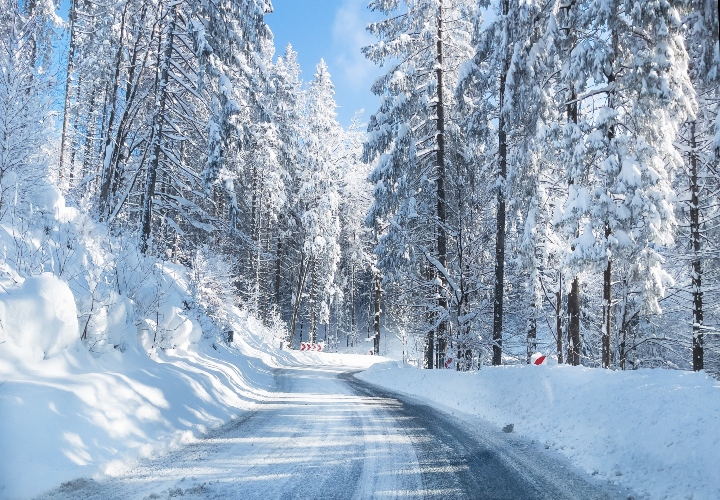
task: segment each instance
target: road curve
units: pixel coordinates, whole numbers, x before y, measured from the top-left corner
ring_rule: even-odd
[[[125,475],[101,481],[77,479],[39,497],[46,499],[166,499],[180,497],[188,499],[357,498],[444,498],[500,499],[629,498],[626,492],[591,480],[540,448],[482,423],[464,421],[409,398],[388,392],[354,378],[350,372],[337,367],[306,367],[277,370],[275,396],[250,413],[214,431],[205,439],[154,460],[143,461]]]

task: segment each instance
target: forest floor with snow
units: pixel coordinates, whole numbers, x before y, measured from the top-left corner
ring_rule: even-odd
[[[588,474],[630,488],[643,498],[674,499],[720,499],[720,476],[717,472],[720,456],[720,382],[703,373],[658,369],[621,372],[570,366],[518,366],[486,367],[477,372],[464,373],[451,370],[421,370],[393,362],[375,364],[357,377],[395,392],[413,396],[429,404],[470,420],[479,418],[503,428],[512,423],[514,433],[558,451]]]

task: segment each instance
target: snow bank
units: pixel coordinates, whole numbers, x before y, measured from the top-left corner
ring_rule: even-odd
[[[19,286],[0,292],[0,341],[9,340],[22,351],[36,361],[53,357],[78,340],[78,329],[77,312],[73,295],[67,284],[48,272],[37,276],[29,277]]]
[[[273,369],[284,366],[314,364],[354,366],[362,370],[377,360],[372,357],[279,350],[258,322],[235,309],[230,313],[236,341],[230,346],[207,337],[195,343],[184,342],[185,349],[155,349],[149,354],[141,347],[147,336],[146,330],[139,331],[137,345],[122,352],[116,349],[96,357],[79,341],[48,359],[24,356],[25,346],[17,346],[14,341],[0,344],[0,460],[0,499],[28,498],[78,477],[116,475],[127,469],[137,457],[152,457],[196,440],[210,430],[253,410],[257,403],[268,399],[274,386]],[[26,280],[20,291],[10,294],[32,298],[37,286]],[[190,321],[173,310],[172,321],[187,325]],[[28,300],[30,304],[41,303],[47,313],[51,308],[39,300]],[[48,285],[53,277],[43,277],[37,281]],[[58,289],[67,295],[67,289],[56,283]],[[52,287],[44,285],[43,292]],[[48,312],[45,317],[54,320]]]
[[[702,373],[663,370],[613,371],[565,366],[514,366],[485,368],[479,372],[464,373],[447,370],[419,370],[390,362],[373,366],[357,377],[392,390],[420,397],[433,404],[462,411],[501,426],[513,423],[515,432],[556,449],[588,473],[619,483],[649,498],[679,498],[712,499],[720,498],[720,476],[717,472],[720,456],[720,382]]]

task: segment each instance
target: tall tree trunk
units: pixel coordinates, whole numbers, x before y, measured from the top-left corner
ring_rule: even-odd
[[[433,328],[429,328],[426,334],[424,349],[425,359],[425,369],[433,369],[435,366],[435,331]],[[425,313],[428,325],[434,325],[434,318],[429,307],[425,306]],[[426,281],[431,281],[433,274],[429,264],[426,262],[424,272]]]
[[[562,334],[563,336],[562,323],[562,276],[559,277],[558,290],[555,295],[556,295],[555,317],[556,319],[556,334],[557,352],[558,364],[563,364],[563,347]]]
[[[305,256],[301,254],[300,270],[299,268],[297,284],[295,295],[295,301],[293,305],[293,310],[289,335],[289,340],[288,340],[290,348],[293,348],[296,323],[302,302],[302,297],[308,272],[305,260]],[[302,339],[302,326],[301,328],[301,341]]]
[[[114,172],[111,171],[112,165],[112,159],[118,146],[113,140],[113,129],[118,103],[118,96],[121,83],[120,79],[121,73],[123,53],[125,49],[124,44],[124,36],[127,13],[129,2],[124,5],[120,26],[120,36],[114,62],[115,66],[114,78],[110,87],[110,93],[108,96],[110,104],[110,112],[107,125],[103,127],[103,133],[104,143],[102,161],[102,176],[100,198],[100,219],[103,220],[108,216],[112,209],[112,205],[111,186],[114,178]]]
[[[571,284],[571,289],[567,296],[567,312],[568,316],[567,335],[567,363],[576,366],[580,364],[580,288],[579,277],[574,275]],[[570,60],[572,50],[577,42],[576,36],[573,26],[574,21],[571,10],[576,2],[569,2],[564,6],[565,12],[565,22],[567,33],[567,59]],[[568,81],[568,86],[567,90],[568,102],[566,109],[568,123],[577,125],[579,120],[579,109],[576,91],[572,81]],[[559,357],[559,363],[562,356],[561,348],[562,344],[562,336],[558,333]],[[571,172],[568,182],[570,187],[576,182]],[[561,318],[556,318],[557,325],[561,325]],[[555,309],[560,310],[559,304]]]
[[[374,353],[379,356],[380,353],[380,335],[381,305],[382,283],[382,278],[378,269],[376,270],[373,277],[374,285],[374,315],[373,320],[374,342]]]
[[[693,370],[699,371],[704,369],[703,334],[703,304],[702,271],[700,256],[701,247],[700,230],[699,197],[698,171],[696,150],[697,146],[696,133],[696,124],[694,120],[691,124],[691,149],[690,164],[691,168],[690,177],[691,204],[690,209],[690,223],[691,241],[693,250],[692,273],[693,319]],[[720,9],[720,0],[718,4]]]
[[[311,266],[311,282],[310,305],[310,323],[309,342],[314,344],[316,342],[317,328],[317,313],[318,291],[318,287],[317,285],[318,281],[316,259],[313,259]]]
[[[571,341],[569,363],[577,367],[580,363],[580,289],[579,278],[576,274],[573,278],[571,286],[571,290],[568,296],[568,311],[569,319],[568,323],[569,337]],[[567,108],[568,120],[577,126],[579,119],[579,112],[576,91],[572,88],[570,94],[570,103]],[[575,179],[571,177],[569,183],[570,185],[574,184]]]
[[[503,61],[500,75],[499,96],[499,125],[498,129],[499,149],[499,182],[497,200],[496,240],[494,277],[495,281],[494,292],[493,335],[493,348],[492,365],[502,365],[503,304],[504,300],[504,283],[506,219],[506,187],[505,183],[507,179],[507,137],[505,113],[503,112],[507,73],[509,69],[509,60],[508,47],[500,47],[503,52]],[[502,14],[505,20],[505,31],[508,32],[507,19],[509,12],[509,0],[502,0]]]
[[[351,264],[350,283],[350,334],[353,339],[353,346],[354,348],[355,332],[355,294],[354,296],[355,288],[355,270],[354,265]],[[349,334],[346,338],[347,343],[349,347]]]
[[[445,105],[444,101],[443,34],[443,2],[439,0],[437,40],[437,56],[436,75],[438,88],[437,93],[437,144],[438,148],[437,153],[437,215],[438,219],[437,242],[438,261],[445,269],[447,265],[446,202],[445,181],[446,174],[445,147]],[[445,274],[439,273],[442,284],[438,294],[439,313],[444,316],[439,323],[437,335],[438,349],[438,355],[440,363],[444,363],[447,349],[448,325],[447,317],[448,303],[446,292],[447,286]]]
[[[278,233],[277,237],[276,250],[275,269],[274,292],[274,297],[275,305],[277,309],[278,313],[280,313],[281,303],[281,274],[282,266],[281,268],[282,258],[282,236]]]
[[[619,359],[619,363],[621,370],[626,370],[626,349],[627,331],[629,327],[628,322],[628,288],[627,281],[625,278],[622,284],[621,321],[620,336],[618,349]]]
[[[568,347],[568,361],[571,365],[576,366],[580,365],[580,301],[579,278],[575,277],[572,282],[571,286],[571,290],[568,296],[568,337],[570,345]]]
[[[608,255],[608,260],[603,275],[603,330],[601,334],[602,354],[602,364],[603,368],[609,368],[610,364],[612,308],[612,258]],[[614,64],[612,64],[607,78],[608,88],[610,89],[608,93],[608,107],[614,110],[616,105],[614,85],[616,80]],[[615,136],[615,128],[612,122],[608,128],[607,135],[609,154],[612,154],[613,143]],[[610,222],[606,220],[604,234],[607,248],[609,254],[609,240],[612,233]],[[614,57],[617,53],[618,47],[618,34],[613,30],[611,37]]]
[[[527,364],[530,364],[532,355],[537,351],[537,310],[535,297],[533,297],[530,307],[530,313],[528,321],[527,342],[527,359],[526,357]]]
[[[602,368],[610,368],[610,345],[611,323],[611,314],[612,298],[611,294],[612,260],[608,257],[607,266],[603,274],[603,320],[602,343]],[[605,230],[605,235],[606,239],[610,237],[611,231],[608,223]]]
[[[142,226],[141,239],[141,250],[144,254],[148,252],[152,228],[152,217],[153,201],[161,151],[161,146],[167,98],[168,93],[167,89],[173,48],[177,11],[177,3],[171,9],[170,17],[165,35],[165,43],[160,81],[158,89],[159,95],[158,103],[153,122],[152,138],[150,147],[152,151],[147,173],[145,192],[141,217]]]
[[[64,174],[65,164],[69,139],[70,105],[71,82],[74,71],[74,61],[76,41],[76,4],[77,0],[70,0],[69,21],[70,37],[68,51],[68,56],[65,87],[63,123],[61,141],[60,159],[59,174],[61,179]],[[70,175],[73,175],[71,170]]]

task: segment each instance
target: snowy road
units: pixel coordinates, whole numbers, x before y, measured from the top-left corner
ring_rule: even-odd
[[[119,498],[265,498],[506,498],[516,499],[553,498],[620,498],[620,491],[589,481],[535,446],[484,424],[469,424],[410,399],[386,392],[356,380],[346,369],[335,367],[278,369],[275,398],[261,404],[258,410],[213,432],[208,438],[155,460],[145,461],[123,476],[100,481],[82,479],[70,482],[40,498],[104,499]]]

